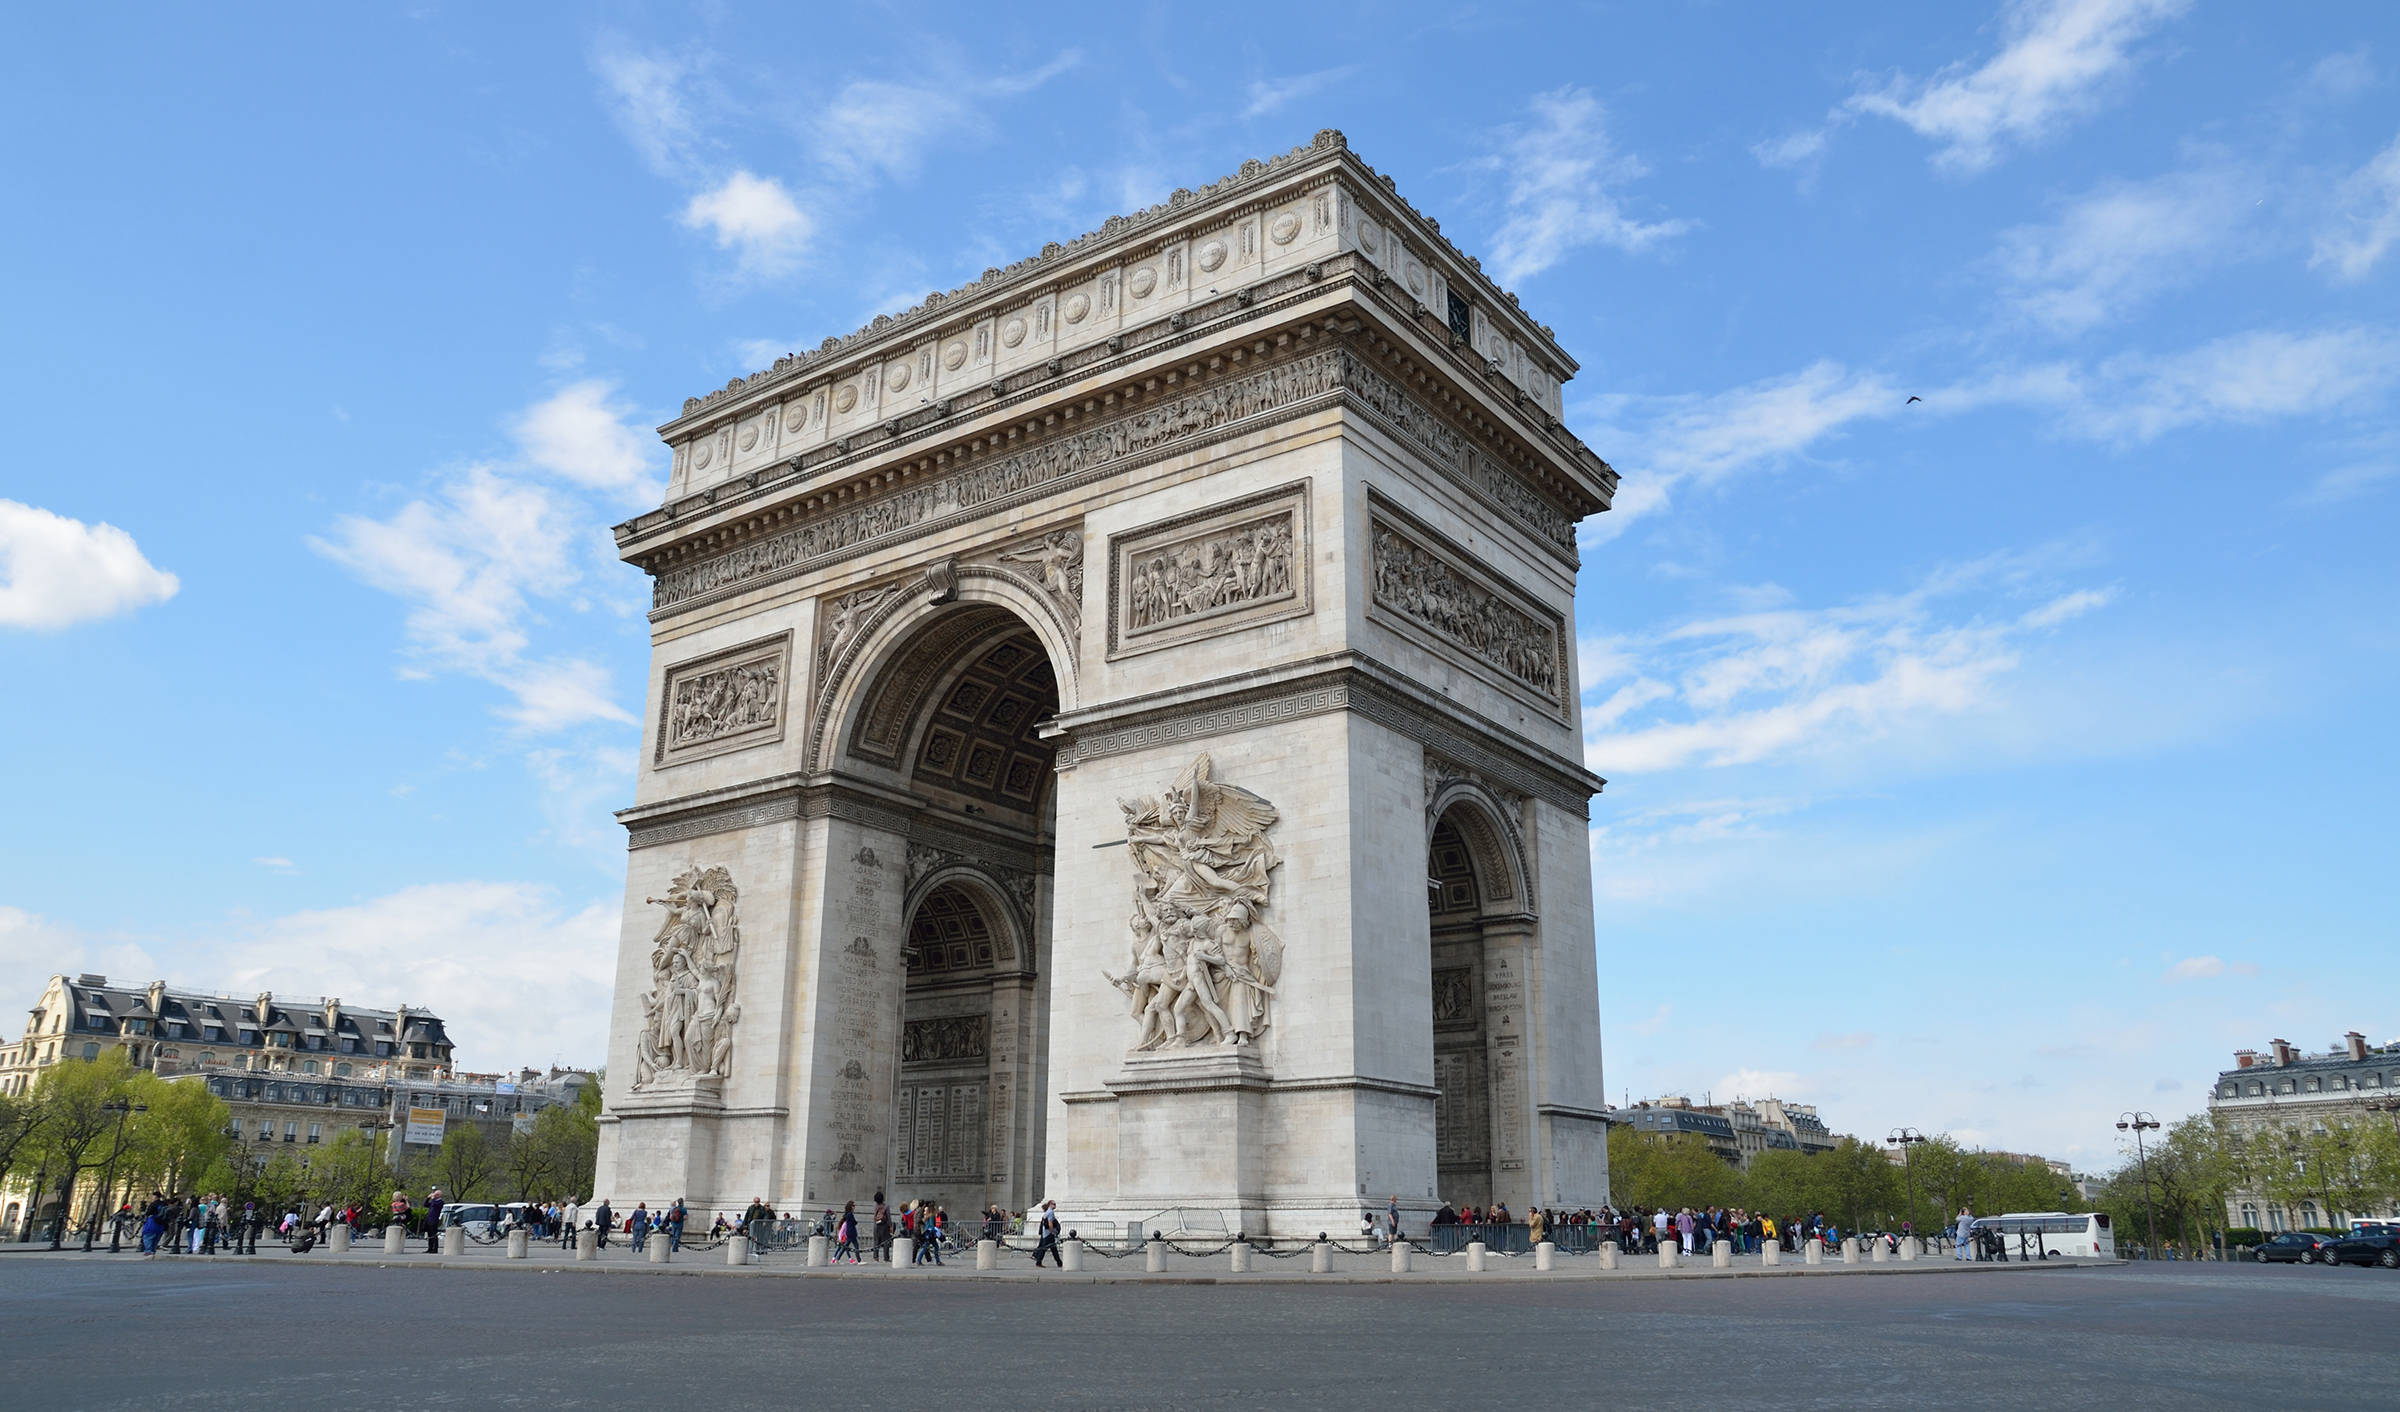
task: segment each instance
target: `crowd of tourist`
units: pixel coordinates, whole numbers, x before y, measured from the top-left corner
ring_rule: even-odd
[[[1785,1252],[1798,1252],[1813,1238],[1836,1246],[1847,1234],[1821,1212],[1779,1219],[1765,1213],[1722,1207],[1668,1209],[1643,1207],[1603,1208],[1568,1211],[1535,1208],[1522,1217],[1531,1244],[1549,1241],[1579,1249],[1591,1249],[1612,1240],[1626,1253],[1655,1253],[1664,1246],[1688,1255],[1710,1253],[1718,1240],[1730,1241],[1736,1254],[1754,1254],[1772,1245]],[[1507,1226],[1519,1223],[1502,1202],[1486,1208],[1445,1203],[1430,1221],[1435,1229],[1454,1226]],[[1401,1215],[1395,1198],[1378,1237],[1388,1242],[1401,1232]],[[1904,1227],[1894,1238],[1910,1234]]]

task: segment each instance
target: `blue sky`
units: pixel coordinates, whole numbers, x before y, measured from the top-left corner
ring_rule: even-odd
[[[0,991],[27,997],[56,968],[436,1005],[480,1067],[600,1057],[646,641],[644,579],[613,560],[605,527],[657,498],[666,460],[651,431],[689,395],[1334,126],[1557,332],[1584,370],[1567,390],[1571,424],[1625,475],[1617,510],[1588,524],[1578,612],[1589,763],[1611,779],[1592,824],[1609,1090],[1813,1099],[1837,1128],[1878,1136],[1897,1123],[2105,1165],[2121,1108],[2188,1112],[2235,1046],[2400,1035],[2391,989],[2400,445],[2400,25],[2385,5],[2202,8],[2165,0],[1945,6],[1129,7],[930,11],[881,7],[418,6],[28,13],[0,65],[0,155],[16,218],[0,225],[0,370],[15,433],[0,476],[0,734]]]

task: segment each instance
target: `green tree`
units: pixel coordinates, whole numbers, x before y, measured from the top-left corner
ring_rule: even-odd
[[[35,1099],[45,1110],[46,1120],[26,1144],[25,1159],[38,1166],[47,1182],[55,1182],[60,1222],[71,1221],[73,1196],[84,1176],[122,1158],[129,1141],[129,1113],[121,1109],[132,1090],[133,1071],[123,1051],[112,1047],[93,1060],[65,1060],[43,1071],[35,1089]]]
[[[1825,1212],[1848,1230],[1860,1230],[1871,1224],[1891,1224],[1901,1202],[1896,1195],[1899,1174],[1877,1146],[1846,1136],[1832,1150],[1813,1156],[1811,1170],[1812,1206]]]
[[[136,1073],[130,1081],[128,1096],[145,1110],[131,1119],[128,1150],[119,1166],[121,1191],[133,1191],[146,1185],[169,1193],[195,1190],[232,1141],[227,1131],[231,1121],[230,1108],[198,1081],[170,1082],[146,1073]]]
[[[311,1181],[320,1199],[339,1207],[354,1205],[371,1214],[388,1208],[385,1172],[374,1135],[354,1127],[344,1127],[312,1155],[310,1162]]]
[[[31,1141],[48,1120],[49,1110],[37,1094],[16,1095],[0,1094],[0,1184],[4,1184],[9,1176],[18,1169],[20,1155],[31,1156]]]
[[[469,1201],[481,1199],[486,1195],[485,1188],[499,1164],[481,1126],[469,1120],[450,1128],[431,1163],[436,1181],[451,1201]]]
[[[1609,1131],[1609,1161],[1612,1192],[1619,1202],[1645,1207],[1699,1207],[1731,1203],[1739,1192],[1740,1175],[1710,1149],[1705,1140],[1694,1134],[1643,1134],[1620,1124]]]

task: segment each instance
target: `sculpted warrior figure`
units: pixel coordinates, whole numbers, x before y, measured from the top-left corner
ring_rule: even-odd
[[[1119,801],[1128,827],[1128,850],[1136,868],[1131,953],[1124,975],[1102,974],[1125,993],[1138,1029],[1134,1048],[1254,1043],[1267,1027],[1284,954],[1282,940],[1263,920],[1280,860],[1266,832],[1280,817],[1274,806],[1250,791],[1214,780],[1211,757],[1202,753],[1162,795]]]
[[[739,941],[736,890],[725,868],[690,869],[676,878],[666,897],[646,899],[669,909],[652,948],[652,985],[641,999],[645,1023],[636,1048],[634,1090],[730,1074],[732,1029],[740,1014],[734,1002]]]

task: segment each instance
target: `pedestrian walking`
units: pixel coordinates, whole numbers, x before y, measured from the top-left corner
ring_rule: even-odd
[[[1039,1236],[1033,1262],[1036,1270],[1042,1267],[1045,1254],[1051,1257],[1063,1270],[1063,1258],[1059,1246],[1059,1235],[1060,1223],[1056,1215],[1054,1199],[1044,1202],[1039,1223]]]

